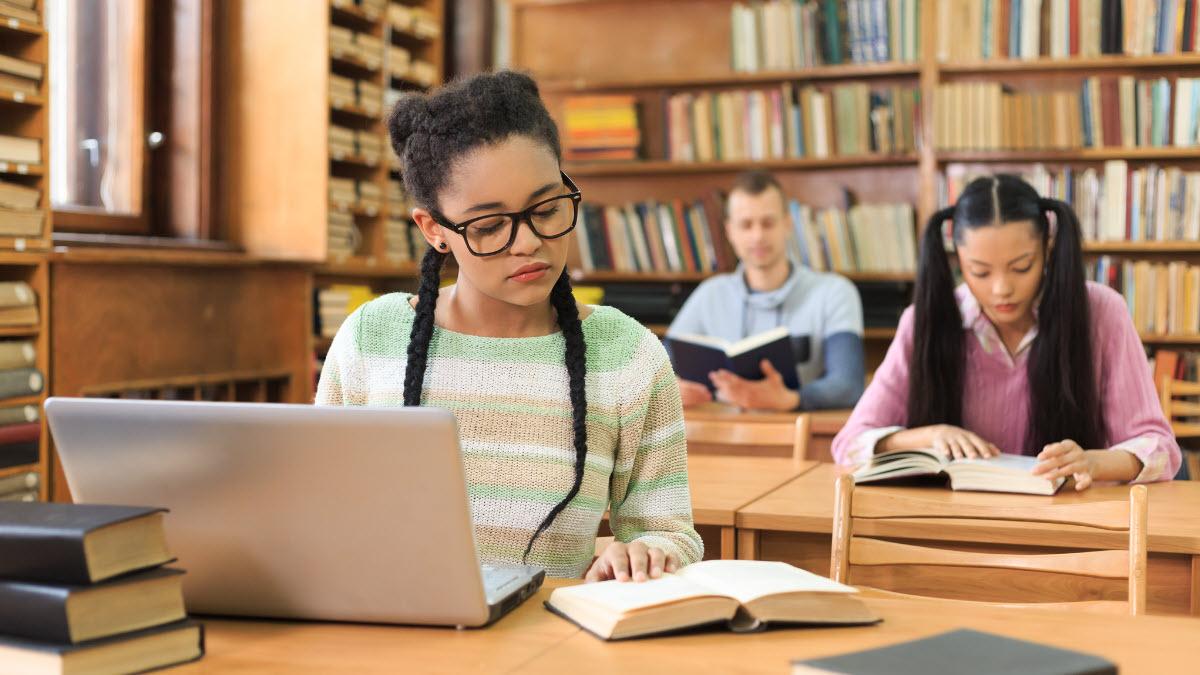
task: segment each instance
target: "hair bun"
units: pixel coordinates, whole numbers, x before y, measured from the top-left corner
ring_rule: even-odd
[[[390,142],[393,149],[397,156],[403,157],[405,147],[410,137],[419,132],[428,123],[429,115],[428,103],[424,94],[412,93],[401,97],[393,107],[388,119],[388,127]]]

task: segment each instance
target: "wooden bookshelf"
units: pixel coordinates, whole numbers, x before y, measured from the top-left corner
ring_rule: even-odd
[[[627,162],[590,163],[566,162],[564,168],[572,177],[599,176],[676,175],[698,173],[735,173],[754,168],[761,168],[779,171],[816,171],[833,168],[916,165],[919,158],[915,155],[902,154],[890,155],[873,155],[837,156],[808,159],[789,159],[754,161],[690,162],[650,160]]]
[[[902,76],[916,76],[919,72],[919,65],[914,63],[878,63],[825,66],[796,71],[762,71],[746,73],[727,72],[710,76],[654,78],[650,77],[625,80],[611,80],[578,78],[541,82],[542,91],[552,93],[615,91],[627,91],[641,89],[663,89],[717,87],[734,85],[767,84],[824,80],[844,80]]]
[[[1183,256],[1200,256],[1200,241],[1165,241],[1139,242],[1105,241],[1103,242],[1089,242],[1084,245],[1084,253],[1097,254],[1160,255]]]
[[[938,150],[937,161],[946,163],[995,162],[1016,162],[1025,163],[1044,162],[1077,163],[1113,160],[1148,161],[1172,161],[1176,162],[1200,160],[1200,148],[1190,147],[1134,147],[1130,148],[1085,148],[1058,150],[1032,150],[956,151]]]
[[[1012,59],[1000,59],[967,63],[940,63],[937,68],[943,73],[959,75],[974,75],[1000,73],[1017,73],[1055,71],[1076,73],[1083,72],[1136,69],[1140,70],[1173,69],[1184,67],[1200,68],[1200,54],[1177,54],[1173,55],[1132,56],[1106,56],[1086,58],[1081,57],[1062,59],[1045,58],[1024,60]]]
[[[50,387],[50,276],[46,253],[50,246],[51,214],[48,176],[50,131],[48,73],[49,37],[42,26],[0,16],[0,54],[43,65],[43,73],[35,94],[0,87],[0,134],[39,139],[41,147],[40,161],[36,163],[19,163],[0,161],[0,180],[38,190],[40,194],[37,208],[42,218],[40,231],[35,234],[0,233],[0,282],[26,282],[34,292],[38,316],[37,324],[27,326],[0,327],[0,340],[7,342],[32,342],[35,352],[34,366],[42,375],[42,386],[38,394],[0,400],[0,407],[34,406],[39,412],[40,438],[37,459],[31,463],[0,468],[0,475],[6,476],[37,471],[39,496],[43,501],[49,496],[49,435],[42,409]],[[6,217],[0,214],[0,226]],[[0,461],[5,453],[0,449]]]

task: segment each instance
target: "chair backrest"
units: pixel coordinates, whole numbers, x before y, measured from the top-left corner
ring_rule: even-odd
[[[1186,399],[1200,397],[1200,382],[1193,382],[1165,377],[1160,388],[1161,402],[1164,414],[1171,426],[1173,432],[1177,438],[1189,438],[1200,437],[1200,401]]]
[[[796,462],[806,459],[808,443],[811,433],[811,418],[806,414],[801,414],[794,421],[770,420],[756,420],[753,416],[733,417],[726,419],[685,419],[685,432],[690,451],[695,445],[704,448],[703,452],[715,452],[726,450],[731,454],[764,454],[759,451],[770,447],[790,449],[790,455]]]
[[[871,488],[856,490],[851,475],[842,475],[836,484],[831,563],[831,578],[849,584],[851,567],[872,568],[902,566],[911,580],[914,568],[924,567],[943,575],[950,568],[967,568],[981,586],[996,586],[997,577],[985,579],[974,570],[988,568],[1029,572],[1065,574],[1096,579],[1127,579],[1127,599],[1130,614],[1139,615],[1145,612],[1147,549],[1147,488],[1141,485],[1130,487],[1128,501],[1114,500],[1101,502],[1031,505],[1026,502],[1009,507],[990,505],[970,505],[920,497],[922,490]],[[864,529],[886,536],[888,520],[921,518],[1063,524],[1128,533],[1128,549],[1076,551],[1061,553],[1032,553],[1016,550],[988,551],[984,546],[935,547],[855,535],[855,529]],[[1087,592],[1083,584],[1055,584],[1064,592]]]

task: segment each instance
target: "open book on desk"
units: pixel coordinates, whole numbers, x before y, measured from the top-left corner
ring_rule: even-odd
[[[791,337],[786,326],[754,335],[732,343],[716,337],[685,334],[668,336],[672,362],[676,373],[680,378],[700,383],[712,389],[709,373],[724,368],[745,379],[760,380],[764,377],[760,363],[765,358],[780,373],[786,386],[791,389],[800,388]]]
[[[897,450],[878,454],[852,474],[856,484],[865,484],[902,479],[945,475],[952,490],[1004,492],[1049,495],[1055,494],[1066,478],[1051,480],[1031,473],[1038,460],[1034,457],[1009,454],[983,459],[952,459],[933,449]]]
[[[763,629],[770,624],[854,625],[871,624],[880,621],[857,596],[856,589],[780,562],[713,560],[690,565],[675,573],[644,582],[610,581],[557,588],[546,603],[547,608],[603,639],[610,640],[660,634],[703,625],[724,623],[733,632],[749,632]]]

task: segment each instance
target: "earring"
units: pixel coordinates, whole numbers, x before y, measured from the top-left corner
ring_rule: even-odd
[[[448,247],[447,243],[443,241],[438,246],[439,250],[445,251]]]

